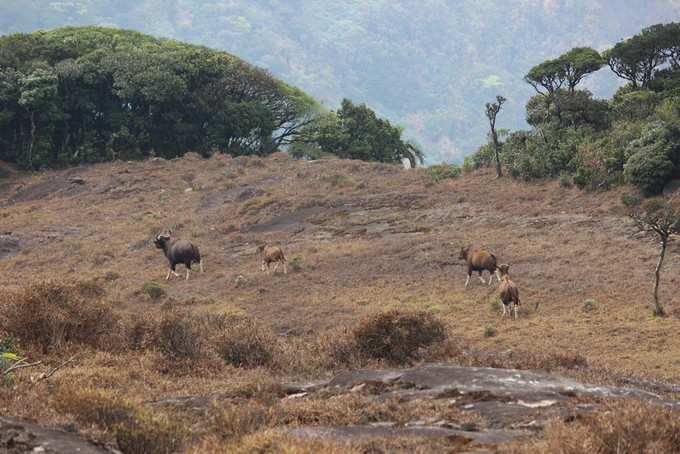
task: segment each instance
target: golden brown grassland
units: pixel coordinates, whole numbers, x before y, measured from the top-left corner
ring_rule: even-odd
[[[377,401],[363,394],[315,394],[303,399],[285,399],[280,382],[324,378],[347,368],[404,365],[423,360],[455,362],[459,364],[544,369],[592,383],[621,384],[630,376],[666,382],[680,382],[680,298],[677,294],[680,242],[669,245],[659,294],[669,316],[652,317],[651,279],[658,252],[654,240],[636,234],[620,198],[629,188],[591,193],[549,182],[525,184],[482,170],[432,184],[425,169],[405,170],[398,166],[339,160],[295,161],[280,153],[267,158],[218,156],[205,160],[191,154],[180,160],[101,164],[89,167],[30,175],[15,174],[0,183],[0,238],[13,242],[0,260],[0,339],[16,336],[22,355],[43,365],[18,371],[0,385],[0,414],[27,418],[46,425],[71,427],[128,452],[458,452],[465,441],[397,439],[346,444],[295,439],[275,429],[305,425],[361,424],[384,421],[402,422],[435,415],[457,424],[483,424],[477,415],[430,401]],[[616,435],[636,428],[636,442],[656,440],[655,452],[680,452],[680,442],[663,430],[677,432],[677,414],[662,413],[651,405],[606,402],[604,410],[571,422],[556,420],[535,438],[508,443],[507,452],[643,452],[637,447],[616,451]],[[520,286],[520,320],[501,319],[495,291],[474,277],[465,290],[465,271],[457,253],[464,244],[489,249],[510,266],[511,278]],[[175,278],[166,282],[167,261],[151,242],[155,233],[167,227],[200,246],[207,272],[193,271],[189,281]],[[259,270],[256,243],[263,241],[282,245],[290,264],[288,274],[263,275]],[[374,343],[396,334],[388,328],[392,322],[415,328],[392,339],[392,351]],[[77,353],[77,359],[44,381],[35,378]],[[187,396],[205,398],[200,405],[189,399],[166,400]],[[656,423],[633,424],[654,415]],[[587,298],[597,302],[584,308]]]

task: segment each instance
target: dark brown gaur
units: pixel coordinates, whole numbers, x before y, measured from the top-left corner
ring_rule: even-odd
[[[258,246],[257,251],[260,255],[262,260],[261,263],[261,269],[264,273],[265,270],[269,275],[269,267],[271,263],[274,263],[273,273],[275,273],[280,263],[283,265],[284,274],[287,274],[286,261],[285,257],[281,248],[276,246],[268,246],[265,244],[261,244],[263,245]]]
[[[505,316],[507,307],[512,303],[514,303],[515,320],[518,318],[518,311],[520,303],[518,286],[509,278],[509,265],[505,264],[501,264],[499,268],[501,276],[501,281],[498,289],[499,297],[503,305],[503,316]],[[509,310],[509,316],[512,317],[512,306]]]
[[[169,262],[170,268],[166,277],[167,281],[170,277],[170,272],[179,278],[179,274],[174,271],[177,264],[182,263],[187,267],[186,280],[188,280],[192,263],[198,263],[201,272],[204,272],[203,266],[203,262],[200,255],[199,248],[188,240],[180,239],[171,241],[170,232],[165,232],[157,235],[154,242],[157,248],[162,249]]]
[[[468,276],[465,285],[466,289],[473,271],[478,271],[481,283],[485,283],[481,273],[485,270],[488,270],[490,274],[488,285],[491,285],[494,272],[500,282],[501,279],[497,269],[497,259],[493,254],[487,251],[479,250],[470,250],[470,247],[462,247],[459,258],[466,261],[468,270],[467,272]]]

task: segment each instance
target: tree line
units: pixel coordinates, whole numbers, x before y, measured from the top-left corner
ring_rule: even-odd
[[[601,53],[589,47],[576,47],[554,59],[547,60],[531,68],[523,79],[535,89],[537,94],[529,99],[526,105],[526,120],[532,129],[515,131],[500,130],[496,133],[505,139],[499,148],[492,143],[481,146],[476,153],[466,158],[465,167],[472,168],[493,164],[496,148],[500,159],[511,176],[528,180],[547,177],[559,177],[564,184],[574,183],[581,188],[605,188],[628,180],[646,195],[659,193],[670,179],[680,177],[680,23],[655,24]],[[607,67],[626,82],[610,100],[595,99],[588,90],[578,88],[581,83],[589,74]]]
[[[366,105],[355,106],[347,99],[337,114],[328,111],[309,95],[273,77],[266,71],[225,52],[172,40],[156,38],[133,31],[89,26],[85,27],[64,27],[27,34],[19,33],[0,37],[0,159],[31,169],[60,167],[118,159],[129,160],[158,156],[172,158],[191,151],[207,156],[214,153],[229,153],[235,155],[265,155],[293,145],[319,149],[342,157],[391,162],[414,156],[411,148],[401,140],[401,129],[378,117]],[[351,122],[360,123],[364,117],[378,126],[364,135],[364,145],[353,145],[356,137],[345,132]],[[345,129],[329,127],[342,117]],[[338,136],[327,142],[328,134]]]

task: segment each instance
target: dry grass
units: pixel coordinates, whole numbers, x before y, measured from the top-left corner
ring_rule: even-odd
[[[405,170],[397,166],[336,160],[308,163],[277,155],[265,159],[216,156],[204,161],[191,154],[180,160],[98,164],[79,171],[87,190],[73,197],[59,187],[40,199],[6,202],[36,184],[54,184],[70,170],[9,178],[0,198],[3,229],[19,241],[19,249],[1,257],[0,336],[16,335],[27,357],[44,360],[40,373],[61,363],[66,352],[81,351],[80,360],[55,374],[49,381],[30,385],[31,370],[16,372],[11,393],[0,392],[0,411],[49,424],[74,424],[81,430],[89,430],[85,420],[61,412],[49,397],[51,385],[77,396],[79,391],[144,410],[147,401],[175,396],[228,394],[228,401],[212,413],[244,411],[234,428],[239,443],[219,437],[214,426],[189,427],[187,438],[203,440],[183,447],[196,452],[339,452],[443,452],[446,447],[401,441],[348,446],[293,440],[271,429],[304,421],[348,421],[367,401],[349,399],[335,410],[322,402],[283,403],[275,385],[286,380],[321,378],[349,367],[384,367],[424,360],[449,361],[470,365],[544,369],[592,382],[617,383],[623,375],[680,383],[680,342],[678,317],[653,318],[650,287],[658,248],[651,240],[635,235],[620,198],[628,189],[588,194],[552,181],[528,185],[508,179],[498,179],[487,169],[430,184],[425,169]],[[463,244],[489,249],[510,266],[513,280],[519,285],[522,302],[519,321],[503,319],[488,306],[497,291],[474,280],[465,290],[465,271],[456,254]],[[195,241],[205,258],[206,273],[163,282],[168,262],[150,241],[154,232],[173,225],[176,235]],[[283,244],[289,257],[304,256],[305,263],[295,274],[262,275],[254,246],[256,241]],[[662,275],[660,297],[669,314],[680,313],[678,244],[670,243]],[[145,281],[160,282],[165,294],[155,299],[140,291]],[[328,175],[346,175],[348,184],[333,184]],[[598,301],[595,310],[583,311],[584,300]],[[494,324],[496,336],[484,337],[484,326]],[[187,410],[179,410],[178,420],[197,418]],[[398,415],[381,406],[393,420],[402,421]],[[233,285],[239,274],[246,284]],[[104,423],[96,436],[108,433]]]
[[[509,444],[503,452],[515,454],[546,452],[561,454],[580,454],[584,452],[602,454],[616,454],[620,453],[639,454],[657,453],[672,454],[680,452],[680,412],[647,403],[623,401],[606,403],[599,411],[566,421],[557,419],[551,421],[542,435],[536,441],[520,446],[516,443]]]
[[[44,353],[51,351],[58,351],[70,342],[95,347],[106,345],[109,349],[117,347],[112,342],[119,318],[113,312],[110,304],[101,301],[102,289],[90,283],[64,283],[52,281],[45,281],[14,291],[5,292],[1,297],[4,301],[1,305],[0,320],[4,331],[21,340],[25,346],[38,348]]]
[[[69,389],[64,389],[52,398],[52,404],[57,410],[69,414],[74,415],[77,421],[85,425],[94,425],[114,439],[119,449],[126,453],[135,454],[167,454],[175,452],[183,445],[187,430],[182,425],[175,422],[168,415],[157,412],[153,413],[126,399],[95,392],[80,392]]]
[[[389,365],[406,365],[424,357],[423,351],[434,344],[444,341],[446,337],[444,325],[431,314],[426,312],[403,312],[392,310],[387,312],[370,315],[365,319],[360,321],[350,332],[328,336],[330,340],[321,347],[327,351],[329,365],[344,365],[348,367],[360,367],[372,360],[383,360]]]

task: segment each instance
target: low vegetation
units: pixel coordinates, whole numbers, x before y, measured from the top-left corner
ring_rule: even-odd
[[[667,359],[680,351],[678,339],[662,334],[678,330],[677,302],[672,283],[676,272],[675,247],[668,247],[658,294],[669,317],[652,318],[651,277],[659,256],[656,244],[637,234],[627,211],[648,205],[624,205],[621,196],[632,192],[629,186],[600,193],[566,190],[553,180],[536,185],[495,178],[494,169],[481,169],[432,185],[427,182],[427,170],[335,159],[312,163],[277,154],[267,158],[215,155],[206,160],[191,154],[174,161],[118,162],[9,178],[12,201],[1,207],[4,278],[0,294],[0,340],[9,352],[37,365],[12,371],[0,386],[0,412],[47,426],[65,426],[115,447],[156,444],[159,452],[247,452],[251,449],[334,452],[454,452],[465,440],[383,439],[342,444],[294,438],[284,431],[304,425],[350,424],[437,424],[482,430],[490,426],[485,418],[445,399],[376,399],[397,384],[358,383],[347,389],[291,390],[290,382],[323,381],[352,369],[407,367],[423,361],[478,367],[537,369],[591,383],[638,386],[673,398],[660,384],[678,382],[678,365]],[[496,285],[464,285],[465,263],[457,257],[459,248],[469,244],[491,250],[501,263],[510,263],[524,302],[522,316],[517,320],[502,319]],[[165,224],[200,245],[210,264],[204,273],[165,282],[167,260],[153,245],[154,236]],[[302,272],[265,276],[256,246],[264,243],[284,245],[287,259],[302,263]],[[274,194],[284,203],[251,213],[237,213],[244,201]],[[353,183],[331,191],[316,176],[349,174]],[[144,283],[155,279],[166,293],[156,300],[141,290]],[[110,262],[94,267],[90,258],[99,251],[116,252]],[[166,188],[177,211],[168,213],[156,195]],[[188,172],[203,191],[182,192]],[[85,183],[76,187],[62,176],[75,171]],[[585,298],[596,299],[598,310],[582,313]],[[610,264],[637,263],[621,273]],[[545,440],[540,431],[524,445]],[[484,336],[485,326],[493,327],[495,336]],[[42,187],[51,191],[35,199]],[[115,269],[115,280],[105,277]]]
[[[598,411],[578,418],[570,419],[555,419],[547,426],[544,436],[538,440],[521,447],[513,446],[504,447],[503,452],[515,454],[542,452],[557,452],[567,454],[576,454],[586,452],[595,452],[604,454],[661,452],[671,454],[680,452],[680,443],[678,415],[677,411],[651,404],[629,401],[621,402],[605,402]]]

